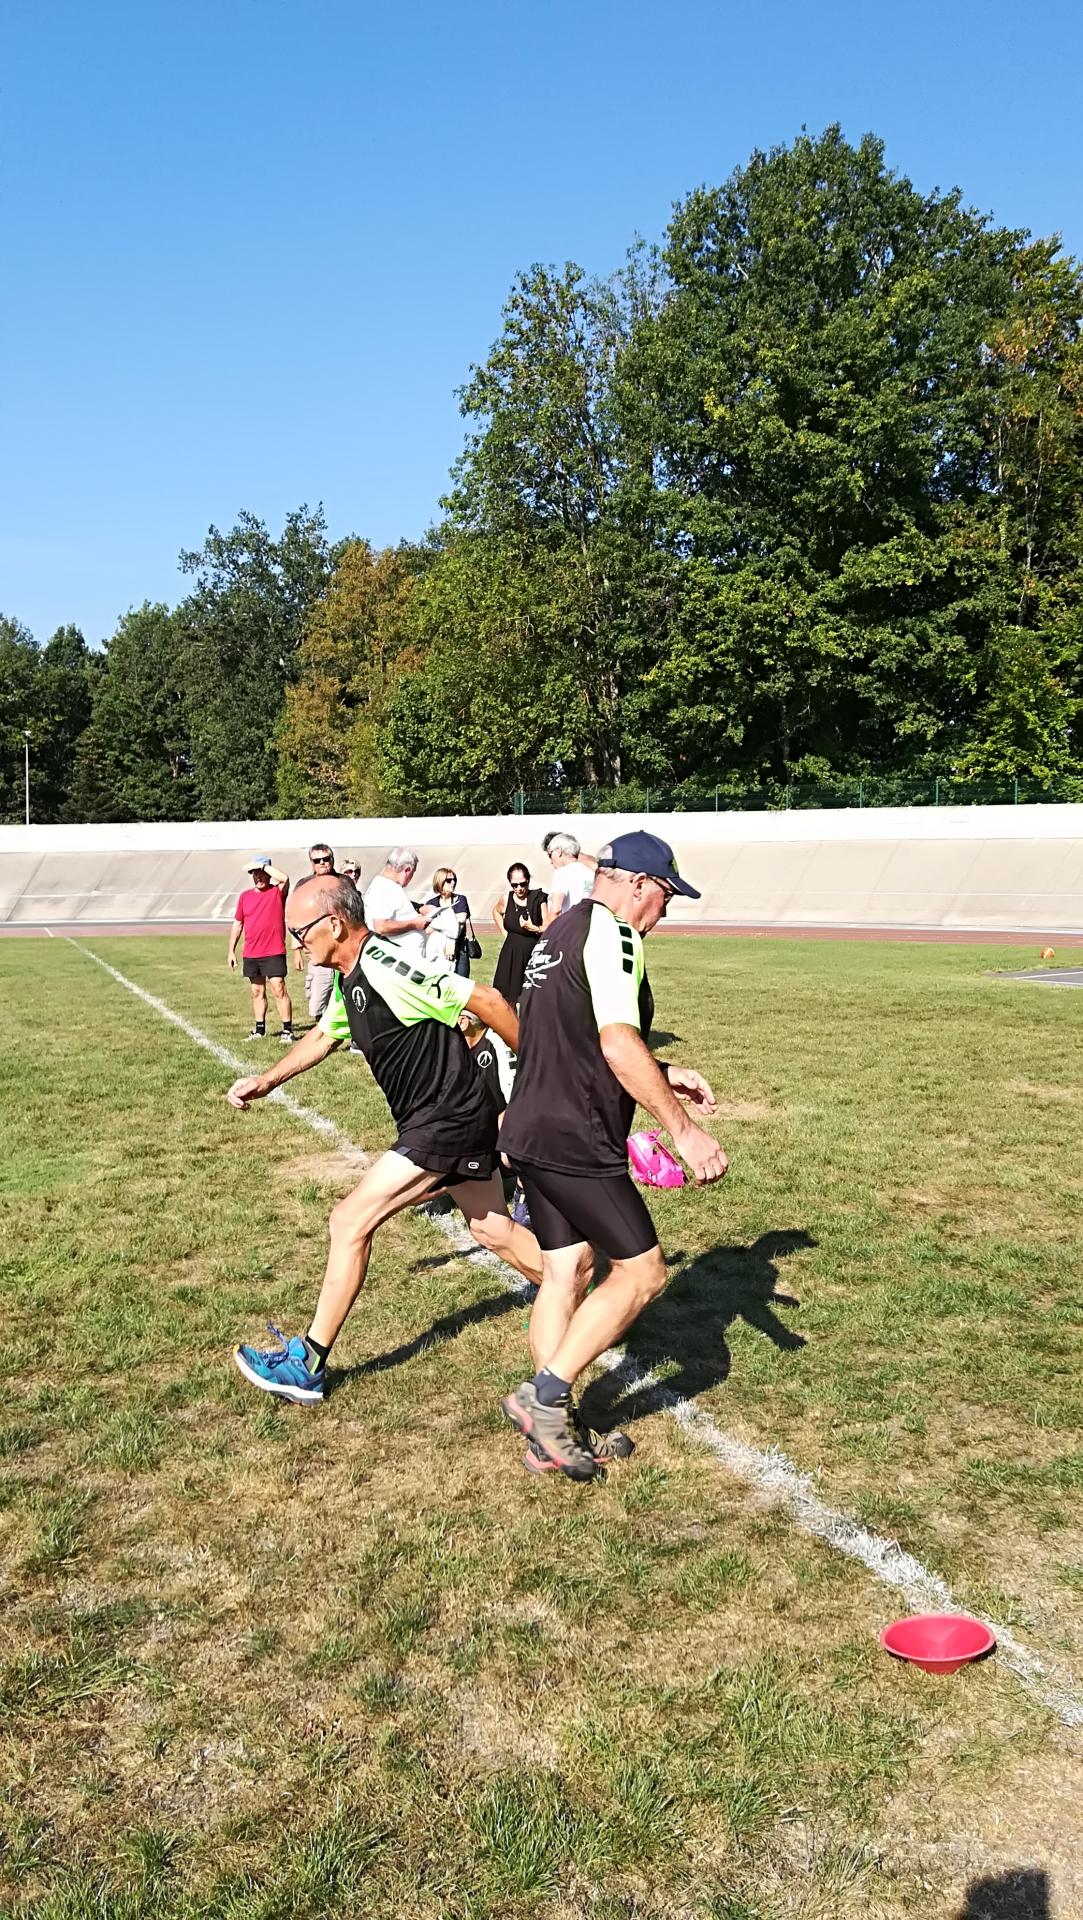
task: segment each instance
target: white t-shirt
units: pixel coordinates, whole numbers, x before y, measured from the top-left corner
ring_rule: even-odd
[[[578,860],[562,865],[554,870],[548,891],[550,911],[557,897],[563,896],[562,912],[577,905],[592,892],[597,870]]]
[[[381,873],[370,882],[364,896],[366,924],[372,929],[376,920],[392,921],[417,919],[417,911],[403,886]],[[383,939],[399,947],[406,953],[422,955],[425,935],[415,927],[394,935],[382,935]]]

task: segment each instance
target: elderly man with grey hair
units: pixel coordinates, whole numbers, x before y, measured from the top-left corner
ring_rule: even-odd
[[[418,854],[410,848],[399,846],[390,850],[383,869],[370,883],[364,894],[366,925],[378,937],[419,958],[423,952],[425,930],[434,910],[428,906],[415,907],[407,892],[418,867]]]
[[[554,882],[550,886],[543,924],[548,927],[557,917],[589,896],[593,889],[596,872],[596,862],[588,862],[582,858],[579,840],[570,834],[554,830],[544,837],[543,846],[554,872]]]

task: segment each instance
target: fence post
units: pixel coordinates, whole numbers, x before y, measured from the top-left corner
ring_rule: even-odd
[[[858,799],[859,809],[863,808],[863,780],[859,779]]]
[[[716,786],[714,793],[714,809],[716,813],[719,811],[718,801],[719,797],[718,787]]]
[[[940,780],[938,775],[934,781],[934,806],[939,807],[939,798]]]
[[[646,790],[646,802],[645,811],[649,814],[651,807],[651,791],[649,787]]]
[[[1019,803],[1019,785],[1018,774],[1014,778],[1014,800],[1013,804],[1018,805]]]

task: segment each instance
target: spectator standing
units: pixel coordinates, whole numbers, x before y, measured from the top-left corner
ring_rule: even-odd
[[[280,1039],[286,1046],[294,1043],[291,1003],[287,985],[285,901],[289,888],[289,877],[274,867],[268,855],[254,856],[245,869],[253,884],[240,894],[230,934],[227,961],[231,971],[236,969],[238,943],[244,938],[243,972],[251,987],[254,1024],[248,1040],[262,1039],[266,1036],[267,982],[271,984],[282,1025]]]
[[[470,977],[470,958],[467,949],[467,931],[470,913],[469,903],[465,896],[457,892],[457,874],[450,867],[438,867],[433,876],[433,891],[426,903],[434,910],[425,939],[425,956],[432,961],[448,961],[460,977]]]
[[[307,960],[305,976],[305,990],[310,1019],[318,1021],[329,1003],[334,987],[334,968],[317,965],[299,943],[293,942],[294,963],[297,970],[301,970]],[[334,853],[326,843],[318,842],[310,847],[308,854],[312,876],[326,877],[336,876]]]
[[[541,889],[532,888],[529,870],[521,863],[514,863],[507,871],[508,888],[493,908],[493,921],[497,931],[505,934],[494,974],[494,987],[509,1003],[517,1007],[522,993],[524,977],[535,945],[544,928],[543,918],[547,896]]]
[[[424,938],[433,910],[427,906],[419,908],[411,901],[407,889],[412,884],[418,865],[418,855],[412,850],[402,846],[390,849],[383,869],[370,883],[364,895],[365,923],[371,933],[419,959],[423,956]]]
[[[563,832],[553,832],[545,836],[543,847],[553,869],[554,878],[550,890],[545,919],[546,927],[563,912],[576,905],[592,893],[597,865],[586,862],[581,855],[580,842],[573,836]]]
[[[346,878],[350,879],[359,891],[364,891],[361,887],[361,870],[358,862],[351,856],[343,859],[342,873]]]

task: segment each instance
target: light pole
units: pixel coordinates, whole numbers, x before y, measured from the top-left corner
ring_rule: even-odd
[[[24,781],[25,803],[25,825],[30,826],[30,792],[29,759],[30,729],[24,729]]]

